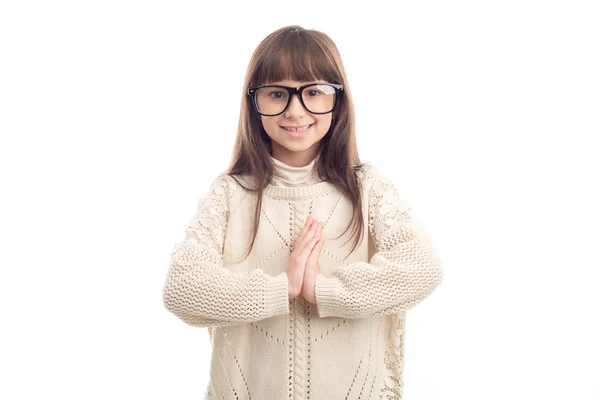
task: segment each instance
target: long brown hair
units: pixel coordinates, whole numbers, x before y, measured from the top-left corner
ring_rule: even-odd
[[[254,187],[248,187],[236,180],[245,190],[258,194],[254,220],[253,238],[244,258],[248,255],[254,243],[258,229],[263,191],[271,181],[273,173],[271,138],[265,133],[259,114],[254,111],[251,98],[247,93],[248,87],[289,79],[299,81],[316,81],[320,80],[344,85],[343,91],[338,97],[336,107],[333,112],[331,127],[321,140],[318,159],[315,165],[320,179],[331,183],[350,200],[353,207],[352,222],[340,236],[346,233],[351,224],[355,242],[350,254],[362,240],[364,228],[360,187],[355,171],[363,165],[360,161],[357,150],[355,132],[355,117],[351,94],[339,51],[333,41],[325,34],[316,30],[307,30],[296,24],[278,29],[267,36],[255,49],[248,66],[243,88],[239,124],[235,143],[230,164],[225,174],[232,177],[245,175],[255,179]]]

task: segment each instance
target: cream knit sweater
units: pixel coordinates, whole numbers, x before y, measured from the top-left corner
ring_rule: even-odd
[[[344,260],[351,248],[350,231],[337,240],[351,218],[351,204],[333,185],[318,178],[314,160],[306,167],[291,167],[271,157],[275,165],[275,177],[264,193],[259,228],[253,250],[245,260],[240,259],[250,242],[256,196],[246,192],[230,177],[223,175],[214,180],[209,191],[201,197],[197,210],[187,229],[185,239],[174,247],[163,291],[164,304],[169,311],[191,326],[207,327],[212,346],[209,383],[204,396],[205,400],[220,399],[287,400],[402,399],[404,332],[406,311],[426,298],[440,283],[443,277],[440,259],[426,231],[396,190],[394,184],[369,162],[357,174],[362,187],[365,222],[365,240]],[[309,214],[324,222],[327,239],[319,259],[321,270],[316,282],[316,306],[300,297],[288,299],[287,261]]]

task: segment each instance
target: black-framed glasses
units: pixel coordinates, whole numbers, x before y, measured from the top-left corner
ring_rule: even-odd
[[[311,113],[316,114],[326,114],[332,112],[337,102],[338,95],[343,89],[343,85],[339,84],[325,83],[312,83],[303,86],[295,87],[290,87],[279,85],[263,85],[248,88],[248,94],[252,99],[255,108],[258,113],[265,116],[275,116],[281,114],[288,108],[292,95],[297,94],[304,108]]]

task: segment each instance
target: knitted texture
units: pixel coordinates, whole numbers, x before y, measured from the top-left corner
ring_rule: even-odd
[[[350,202],[330,182],[320,182],[301,187],[268,186],[264,193],[258,232],[254,246],[246,259],[241,258],[250,243],[256,198],[244,190],[229,176],[219,176],[200,200],[182,242],[175,244],[163,290],[164,306],[188,325],[208,328],[212,347],[210,380],[204,399],[402,399],[405,312],[426,298],[441,282],[443,275],[440,259],[429,236],[393,183],[370,163],[356,172],[362,192],[365,221],[364,235],[370,239],[373,247],[365,240],[345,259],[353,243],[343,233],[352,217]],[[323,231],[328,239],[319,258],[321,272],[317,277],[315,292],[317,305],[309,303],[300,297],[288,299],[287,263],[309,214],[324,222]]]
[[[260,269],[255,269],[249,275],[236,274],[223,267],[222,256],[228,208],[227,197],[232,195],[236,187],[230,187],[225,179],[220,179],[213,184],[209,193],[199,201],[198,210],[188,227],[185,241],[172,251],[172,265],[164,292],[164,301],[168,309],[189,324],[197,326],[218,326],[254,321],[289,312],[287,297],[288,286],[287,275],[283,272],[273,278]]]

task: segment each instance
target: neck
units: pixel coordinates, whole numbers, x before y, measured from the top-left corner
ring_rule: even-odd
[[[271,156],[271,158],[273,165],[273,175],[271,184],[275,186],[286,186],[291,187],[308,186],[322,181],[318,176],[316,167],[317,157],[314,158],[304,165],[298,166],[290,165],[283,161]]]
[[[290,166],[295,167],[303,167],[309,164],[316,158],[319,153],[319,148],[318,143],[303,151],[291,151],[287,149],[279,144],[273,141],[272,146],[272,157]]]

